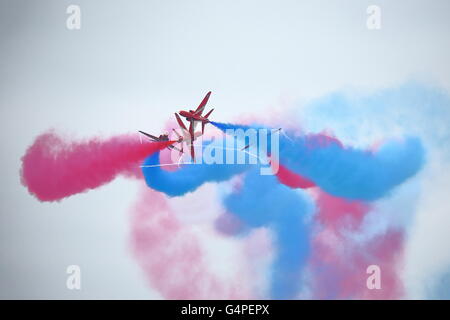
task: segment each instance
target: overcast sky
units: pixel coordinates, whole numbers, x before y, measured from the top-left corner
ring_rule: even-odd
[[[70,198],[58,203],[39,203],[20,183],[19,173],[21,157],[37,135],[51,128],[82,138],[143,130],[158,133],[173,113],[183,106],[195,106],[207,91],[212,90],[211,105],[215,107],[215,117],[228,122],[240,114],[258,114],[267,110],[308,101],[334,90],[351,88],[374,89],[396,85],[411,79],[430,82],[450,90],[450,36],[450,1],[412,1],[318,0],[170,1],[48,1],[0,0],[0,151],[0,298],[159,298],[158,294],[145,283],[141,270],[129,253],[129,208],[137,198],[138,183],[124,179],[119,179],[97,190]],[[71,291],[66,288],[66,267],[71,264],[81,265],[84,282],[82,291]],[[81,30],[68,30],[66,7],[75,3],[81,7]],[[366,8],[375,3],[381,8],[381,30],[368,30]]]

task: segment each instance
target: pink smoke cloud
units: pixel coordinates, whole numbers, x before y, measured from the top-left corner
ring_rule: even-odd
[[[28,149],[22,159],[21,178],[22,184],[26,186],[31,194],[35,195],[40,201],[54,201],[98,187],[113,180],[118,174],[125,174],[137,177],[142,175],[138,163],[155,152],[167,147],[171,142],[141,143],[135,135],[122,135],[103,140],[96,138],[81,142],[67,141],[52,131],[38,136],[34,142]]]
[[[359,227],[364,217],[370,211],[370,206],[365,202],[348,200],[333,196],[325,192],[320,190],[317,196],[317,200],[318,212],[317,217],[318,221],[327,226],[335,229],[342,228],[355,229]]]
[[[242,275],[236,277],[230,282],[224,281],[210,270],[201,241],[190,231],[189,227],[180,223],[168,205],[164,195],[145,188],[140,199],[132,212],[132,221],[131,244],[134,255],[145,273],[151,287],[155,288],[164,298],[171,299],[247,299],[251,297],[249,290],[246,286],[246,277]]]
[[[356,241],[352,237],[353,232],[358,231],[365,216],[370,210],[370,205],[360,201],[350,201],[332,196],[324,192],[320,191],[317,198],[318,213],[317,218],[320,230],[312,240],[313,253],[308,264],[310,275],[312,291],[312,297],[316,299],[400,299],[403,293],[403,288],[399,274],[403,253],[404,231],[391,229],[384,233],[363,241]],[[376,265],[380,267],[381,273],[381,289],[367,289],[366,281],[369,276],[366,271],[369,265]]]
[[[398,299],[402,297],[403,289],[399,274],[403,249],[404,236],[402,231],[390,230],[363,243],[358,243],[348,238],[336,235],[333,231],[325,230],[315,237],[313,244],[313,255],[309,264],[312,282],[312,294],[314,299]],[[381,289],[369,289],[366,284],[367,279],[370,275],[365,272],[370,265],[375,265],[379,267],[381,272]]]

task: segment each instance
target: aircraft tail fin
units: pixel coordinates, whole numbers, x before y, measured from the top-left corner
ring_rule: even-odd
[[[214,111],[214,108],[210,110],[204,117],[204,118],[208,118],[210,114]]]
[[[204,129],[205,127],[208,122],[204,121],[202,121],[202,134],[204,134]],[[210,110],[204,117],[204,118],[208,119],[209,115],[214,111],[214,108]]]

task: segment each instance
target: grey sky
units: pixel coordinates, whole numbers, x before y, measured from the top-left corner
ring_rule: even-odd
[[[0,298],[159,298],[158,294],[149,288],[137,264],[128,252],[129,208],[137,197],[137,182],[121,179],[92,192],[75,196],[58,203],[40,203],[21,186],[19,178],[20,158],[36,136],[51,127],[78,137],[128,132],[144,129],[157,133],[179,107],[195,105],[208,90],[214,91],[210,104],[216,108],[215,117],[228,122],[241,113],[253,114],[291,102],[304,101],[339,88],[371,88],[384,87],[412,79],[431,81],[450,90],[450,38],[449,1],[371,1],[357,0],[301,1],[297,0],[269,1],[124,1],[24,1],[0,0],[0,132],[1,136],[0,191]],[[65,268],[70,264],[78,264],[82,267],[83,287],[81,291],[67,291]],[[366,26],[366,7],[371,4],[380,5],[382,12],[382,29],[370,32]],[[70,3],[81,6],[81,30],[69,31],[66,27],[66,8]]]

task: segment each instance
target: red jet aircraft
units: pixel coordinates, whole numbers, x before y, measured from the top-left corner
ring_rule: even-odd
[[[202,134],[204,134],[204,129],[206,124],[210,122],[208,118],[211,113],[212,113],[214,109],[211,109],[206,115],[202,116],[202,113],[208,101],[211,94],[211,91],[206,94],[206,95],[199,105],[195,111],[193,110],[185,111],[183,110],[179,111],[179,115],[183,116],[188,121],[193,124],[193,129],[195,129],[195,126],[196,122],[202,122]]]
[[[198,133],[194,133],[196,124],[199,122],[202,122],[202,134],[204,133],[204,129],[206,124],[210,122],[208,118],[211,113],[212,113],[214,109],[211,109],[206,115],[202,116],[202,113],[208,101],[211,94],[211,91],[206,94],[206,95],[201,102],[195,111],[193,110],[186,111],[182,110],[178,113],[180,114],[175,113],[176,118],[179,125],[183,132],[188,132],[190,139],[189,138],[191,153],[191,157],[193,162],[195,162],[195,154],[193,142],[198,136]],[[181,119],[179,115],[185,118],[189,123],[189,129],[187,129],[185,125]],[[185,138],[185,141],[189,140]]]
[[[183,135],[183,136],[179,135],[174,129],[174,131],[182,141],[184,141],[188,147],[190,147],[191,158],[194,163],[195,161],[194,140],[198,137],[202,135],[200,132],[194,132],[194,124],[191,120],[188,130],[187,128],[180,117],[179,117],[177,113],[175,113],[176,118],[179,125],[182,131]]]
[[[169,137],[168,134],[162,134],[157,137],[142,131],[140,131],[138,132],[144,135],[153,141],[157,142],[164,141],[169,141]],[[178,148],[172,145],[167,146],[167,148],[171,150],[174,149],[178,151],[180,152],[178,153],[183,153],[183,147],[181,144],[181,149]],[[183,141],[183,137],[181,136],[174,130],[175,133],[177,134],[178,138],[176,141],[176,143],[182,143]]]

